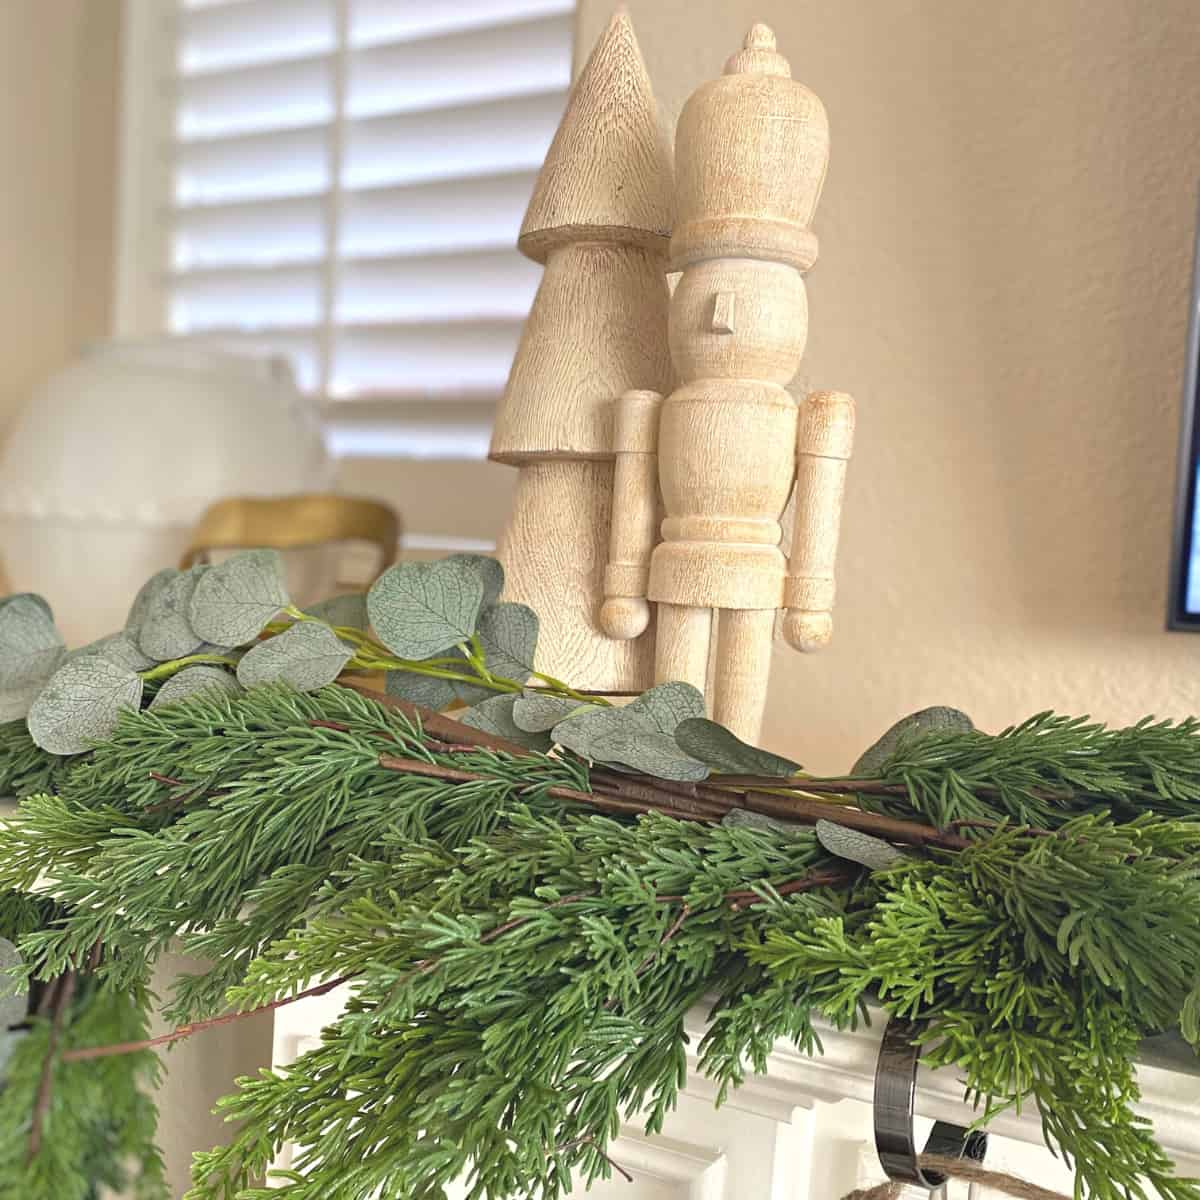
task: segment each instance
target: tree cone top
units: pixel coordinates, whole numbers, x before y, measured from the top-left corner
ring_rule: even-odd
[[[659,127],[656,103],[630,18],[624,9],[619,9],[598,41],[571,92],[565,112],[549,150],[524,219],[518,242],[521,251],[535,261],[544,262],[553,247],[577,241],[610,241],[665,250],[673,221],[673,186],[670,148]]]

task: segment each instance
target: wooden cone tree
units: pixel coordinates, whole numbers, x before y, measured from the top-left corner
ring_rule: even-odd
[[[519,468],[513,510],[499,550],[507,574],[506,598],[529,604],[542,619],[537,668],[585,689],[619,692],[643,691],[653,680],[652,632],[627,641],[609,639],[597,625],[608,548],[613,479],[613,417],[616,398],[629,389],[671,390],[672,370],[667,340],[668,293],[666,267],[673,192],[670,151],[660,132],[655,102],[630,20],[619,10],[599,40],[576,83],[542,169],[520,233],[519,249],[546,269],[512,366],[492,438],[490,458]]]

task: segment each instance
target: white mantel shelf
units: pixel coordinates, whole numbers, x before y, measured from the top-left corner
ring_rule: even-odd
[[[715,1087],[699,1073],[693,1053],[689,1052],[689,1080],[661,1137],[648,1138],[631,1122],[611,1148],[612,1157],[635,1177],[633,1187],[618,1178],[596,1184],[587,1195],[596,1200],[836,1200],[850,1188],[882,1180],[872,1147],[870,1111],[878,1049],[886,1019],[875,1010],[869,1023],[850,1033],[819,1025],[823,1053],[805,1057],[788,1041],[776,1042],[766,1074],[752,1075],[715,1110]],[[1200,1075],[1147,1066],[1138,1066],[1143,1099],[1138,1111],[1153,1121],[1157,1137],[1183,1175],[1200,1175]],[[1019,1115],[1007,1112],[992,1120],[988,1164],[1016,1172],[1045,1186],[1070,1191],[1070,1173],[1044,1149],[1037,1109],[1031,1106]],[[320,1029],[339,1013],[347,992],[341,990],[278,1010],[275,1039],[275,1062],[283,1066],[315,1043]],[[933,1118],[967,1125],[975,1114],[964,1104],[962,1084],[953,1069],[922,1070],[918,1074],[916,1111],[920,1138]],[[707,1008],[697,1007],[685,1022],[695,1051],[705,1027]],[[952,1184],[951,1198],[967,1197]]]
[[[806,1057],[791,1043],[780,1039],[774,1047],[766,1075],[749,1076],[743,1086],[726,1100],[726,1106],[773,1114],[783,1120],[787,1107],[810,1108],[817,1103],[835,1104],[845,1100],[872,1102],[876,1060],[887,1016],[873,1009],[870,1024],[852,1032],[836,1030],[823,1022],[816,1024],[824,1053]],[[1200,1174],[1200,1075],[1138,1065],[1138,1078],[1143,1097],[1137,1111],[1152,1121],[1159,1141],[1184,1174]],[[921,1116],[969,1125],[975,1114],[964,1102],[961,1078],[952,1068],[918,1069],[916,1112]],[[1044,1145],[1038,1108],[1031,1104],[1019,1115],[1010,1112],[998,1115],[988,1126],[995,1135],[1039,1146]],[[689,1052],[688,1094],[715,1099],[716,1088],[699,1073],[695,1055]],[[689,1016],[687,1027],[696,1048],[705,1028],[706,1009],[697,1008]]]

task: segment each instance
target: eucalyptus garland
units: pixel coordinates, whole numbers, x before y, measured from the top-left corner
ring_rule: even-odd
[[[349,1008],[292,1067],[243,1080],[222,1106],[234,1125],[228,1144],[196,1156],[191,1200],[429,1198],[462,1179],[472,1200],[563,1196],[573,1181],[610,1173],[609,1144],[627,1117],[660,1129],[689,1071],[684,1014],[705,1003],[712,1018],[695,1056],[722,1096],[765,1063],[778,1037],[819,1054],[818,1018],[844,1028],[866,1020],[868,1003],[922,1024],[926,1062],[956,1067],[984,1124],[999,1109],[1037,1101],[1048,1143],[1074,1163],[1080,1196],[1200,1200],[1200,1184],[1176,1178],[1150,1127],[1134,1114],[1138,1041],[1168,1029],[1200,1044],[1200,725],[1146,721],[1121,731],[1046,713],[992,736],[952,710],[926,710],[889,732],[845,778],[813,778],[792,761],[746,745],[704,716],[703,698],[685,684],[665,684],[620,708],[534,671],[537,615],[502,600],[499,564],[473,555],[392,568],[369,591],[305,611],[290,605],[275,553],[260,550],[191,572],[161,572],[141,590],[124,632],[70,654],[37,596],[0,601],[0,792],[23,797],[0,843],[0,889],[22,921],[9,924],[36,989],[82,978],[87,986],[34,1020],[0,1098],[4,1145],[28,1179],[14,1195],[86,1197],[91,1161],[141,1163],[142,1196],[161,1194],[143,1099],[150,1046],[347,982]],[[212,965],[178,981],[164,1008],[180,1029],[152,1042],[144,1033],[154,961],[175,940]],[[45,1112],[91,1113],[97,1087],[127,1104],[119,1144]],[[285,1141],[302,1148],[270,1192],[260,1182]],[[382,672],[389,697],[361,694],[355,676]]]

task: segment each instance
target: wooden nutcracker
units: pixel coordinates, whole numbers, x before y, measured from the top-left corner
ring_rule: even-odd
[[[599,627],[614,475],[614,421],[617,398],[629,389],[670,390],[673,379],[667,336],[666,261],[673,201],[669,142],[661,135],[654,98],[629,17],[619,10],[600,39],[575,84],[527,210],[518,245],[528,257],[545,264],[545,272],[515,358],[494,429],[490,457],[520,470],[513,509],[499,549],[506,569],[506,598],[528,603],[541,617],[536,667],[581,688],[628,693],[649,688],[653,677],[653,630],[611,639]],[[646,495],[636,517],[637,528],[657,519],[657,490]]]
[[[845,469],[853,434],[854,402],[844,393],[816,392],[798,406],[786,389],[798,370],[808,333],[804,273],[817,258],[817,240],[809,228],[829,159],[825,110],[814,93],[794,81],[769,28],[755,24],[719,79],[699,87],[683,108],[676,135],[677,221],[670,247],[671,269],[682,271],[670,305],[669,343],[680,386],[662,401],[638,392],[619,401],[613,538],[601,624],[612,638],[632,637],[651,620],[648,600],[657,605],[656,681],[685,680],[707,692],[714,718],[750,742],[758,739],[764,710],[775,616],[784,608],[784,637],[799,650],[816,650],[832,635],[833,570]],[[793,487],[798,498],[790,563],[781,553],[781,515]],[[656,473],[666,511],[657,547],[647,517]],[[713,677],[709,677],[714,613],[717,621]]]

